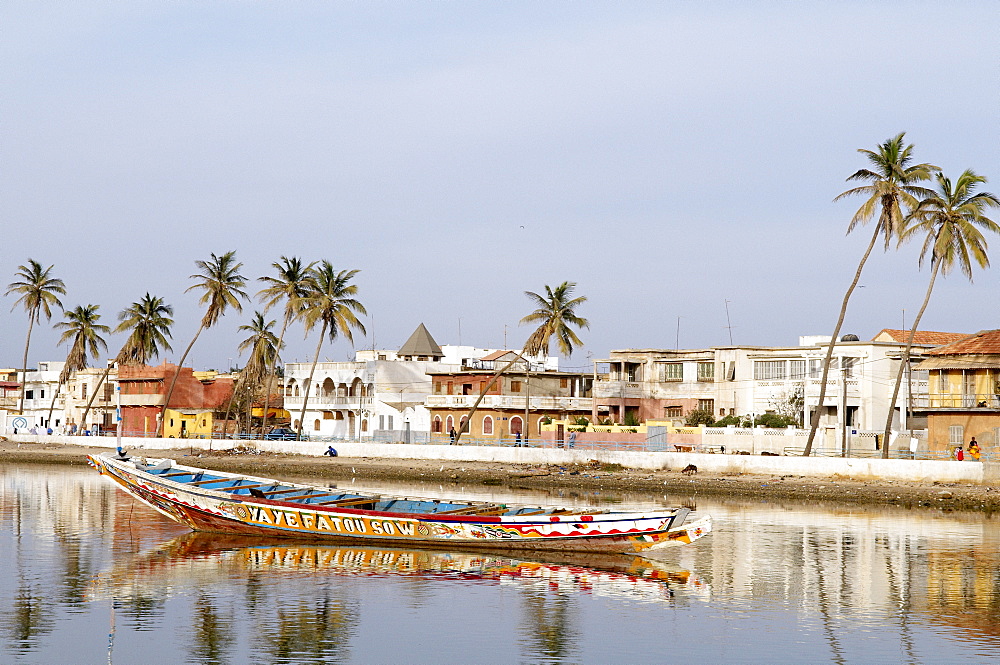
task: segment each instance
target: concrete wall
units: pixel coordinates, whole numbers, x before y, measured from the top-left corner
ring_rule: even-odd
[[[933,482],[1000,483],[1000,464],[966,461],[856,459],[852,458],[781,457],[665,452],[593,451],[507,447],[386,444],[369,442],[340,442],[333,445],[341,457],[495,462],[511,464],[559,464],[586,463],[592,460],[634,468],[677,471],[692,463],[703,472],[784,475]],[[232,441],[190,439],[186,440],[124,437],[122,441],[124,449],[137,453],[175,448],[201,450],[232,448]],[[115,448],[115,437],[82,437],[10,435],[9,439],[20,443],[71,444]],[[262,451],[320,456],[329,444],[324,442],[256,441],[254,446]]]

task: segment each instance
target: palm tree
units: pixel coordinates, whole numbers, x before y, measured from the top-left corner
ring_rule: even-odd
[[[908,367],[911,348],[919,323],[931,296],[938,273],[946,276],[956,265],[971,282],[973,261],[982,268],[988,268],[987,243],[982,230],[1000,234],[1000,226],[983,212],[990,207],[1000,207],[1000,199],[988,192],[973,193],[986,179],[967,168],[954,183],[940,172],[936,174],[937,191],[920,201],[907,219],[908,223],[900,235],[901,242],[921,232],[925,234],[919,260],[921,266],[929,254],[931,263],[931,275],[922,305],[913,322],[896,376],[884,433],[882,458],[889,458],[888,444],[894,410],[904,370]]]
[[[275,324],[275,320],[265,321],[262,312],[255,312],[251,324],[238,327],[239,332],[247,332],[251,335],[238,345],[239,352],[249,351],[249,357],[234,387],[226,418],[227,424],[229,419],[229,411],[238,392],[247,392],[248,409],[252,408],[253,396],[263,383],[265,393],[269,393],[268,381],[278,358],[279,342],[271,330]]]
[[[173,324],[172,307],[164,302],[162,298],[147,293],[138,301],[134,302],[118,314],[119,323],[115,329],[114,333],[129,332],[129,336],[119,351],[113,363],[109,363],[93,390],[81,418],[81,429],[86,426],[87,417],[100,388],[109,375],[113,365],[122,366],[135,366],[146,365],[150,359],[159,355],[160,351],[172,351],[169,341],[171,335],[170,328]]]
[[[30,341],[33,325],[43,316],[50,321],[53,307],[62,308],[62,303],[56,294],[65,294],[65,286],[62,280],[51,276],[53,265],[43,269],[37,261],[29,258],[28,264],[19,266],[15,276],[18,280],[9,284],[5,295],[20,294],[12,310],[20,303],[29,316],[29,323],[23,357],[21,388],[18,406],[18,412],[23,414],[23,408],[26,384],[27,363]]]
[[[94,305],[78,306],[64,313],[65,321],[57,323],[55,327],[64,331],[57,344],[72,342],[66,361],[58,379],[58,383],[50,404],[47,422],[51,422],[52,415],[57,395],[72,373],[86,368],[89,361],[88,356],[96,356],[108,346],[101,335],[111,332],[108,326],[98,323],[101,316],[97,311],[100,306]]]
[[[465,419],[466,427],[461,427],[455,438],[455,444],[459,441],[483,399],[499,378],[504,373],[518,360],[526,356],[548,355],[551,339],[555,336],[561,353],[567,357],[571,355],[575,345],[581,345],[582,342],[570,326],[589,329],[589,321],[576,315],[576,308],[588,300],[585,296],[571,297],[577,285],[576,282],[564,282],[554,289],[546,285],[546,295],[542,296],[533,292],[526,291],[525,295],[538,306],[535,310],[521,319],[520,325],[539,322],[538,327],[529,336],[521,352],[495,373],[489,382],[484,386]]]
[[[268,276],[260,277],[259,281],[265,282],[268,286],[259,291],[257,296],[264,305],[264,312],[284,302],[284,313],[282,327],[275,347],[280,350],[284,345],[283,340],[289,324],[300,317],[303,312],[303,303],[309,292],[311,284],[311,271],[316,262],[306,265],[297,257],[288,257],[282,256],[279,261],[272,264],[277,276],[273,277]],[[262,431],[267,432],[267,418],[270,396],[270,387],[277,372],[278,357],[275,353],[273,366],[269,369],[263,414]]]
[[[243,289],[246,284],[246,278],[238,272],[244,265],[236,260],[234,250],[219,256],[212,253],[209,261],[195,261],[200,271],[189,277],[198,281],[184,292],[202,290],[200,304],[206,305],[206,311],[194,336],[182,355],[166,395],[157,430],[157,436],[162,436],[165,420],[164,416],[173,393],[180,370],[189,353],[202,331],[215,325],[228,308],[232,308],[242,313],[241,299],[249,299]]]
[[[898,236],[904,217],[903,208],[914,209],[918,197],[925,197],[931,192],[913,183],[929,179],[937,167],[926,163],[911,165],[913,144],[904,145],[905,131],[879,145],[875,151],[864,149],[857,150],[869,160],[871,168],[862,168],[847,178],[848,181],[862,181],[871,183],[847,190],[836,197],[834,201],[853,196],[867,197],[848,225],[847,234],[871,221],[878,209],[879,214],[871,239],[842,302],[838,320],[829,343],[823,365],[817,409],[812,412],[810,431],[803,455],[810,455],[820,419],[820,411],[825,399],[828,375],[834,348],[842,327],[850,297],[856,287],[865,264],[879,239],[882,238],[886,250]]]
[[[350,283],[359,270],[336,271],[328,260],[322,260],[318,267],[310,268],[311,280],[309,292],[304,302],[304,319],[307,332],[320,323],[320,332],[313,361],[305,387],[297,434],[300,438],[304,425],[304,419],[314,373],[324,339],[329,338],[332,343],[341,334],[353,343],[353,330],[359,330],[362,334],[366,334],[364,326],[357,318],[357,314],[366,315],[366,311],[362,304],[353,297],[357,294],[358,286]]]

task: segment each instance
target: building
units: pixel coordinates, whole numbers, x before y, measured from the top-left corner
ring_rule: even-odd
[[[593,403],[591,390],[594,379],[588,374],[555,371],[518,359],[489,387],[497,371],[516,358],[516,352],[508,351],[484,357],[481,361],[492,364],[488,369],[464,367],[456,370],[430,372],[434,393],[426,398],[425,404],[430,414],[432,438],[447,440],[452,430],[462,430],[473,438],[512,441],[539,438],[542,424],[554,420],[570,420],[583,417],[590,419]],[[486,391],[470,424],[465,428],[467,415],[484,390]]]
[[[786,347],[723,346],[697,350],[660,350],[654,349],[613,351],[608,359],[595,361],[594,419],[611,421],[669,419],[680,422],[694,409],[708,410],[717,420],[728,415],[746,416],[771,412],[789,415],[806,424],[815,410],[820,410],[820,425],[831,437],[844,427],[878,432],[885,427],[893,385],[908,332],[884,329],[869,342],[847,334],[835,346],[823,405],[818,404],[822,369],[830,338],[826,336],[802,336],[798,346]],[[893,409],[893,428],[920,427],[922,423],[906,422],[906,404],[927,395],[927,373],[916,364],[904,383]],[[911,355],[916,363],[922,353],[965,335],[953,333],[918,332]]]
[[[431,416],[424,402],[432,392],[432,381],[429,373],[456,371],[471,367],[492,371],[499,357],[508,352],[469,346],[439,345],[421,322],[399,350],[359,350],[352,362],[320,362],[316,364],[304,418],[302,409],[313,363],[286,363],[285,368],[285,407],[289,412],[293,428],[298,428],[300,419],[304,422],[304,432],[314,438],[351,439],[369,438],[378,441],[419,443],[430,439]],[[558,369],[558,359],[550,356],[530,359],[540,368]]]
[[[967,336],[950,344],[928,351],[919,366],[928,372],[929,393],[915,405],[915,411],[926,418],[928,452],[948,456],[957,446],[965,447],[972,437],[976,438],[984,454],[1000,451],[1000,330],[986,330]]]
[[[65,425],[64,403],[59,384],[59,377],[66,363],[58,361],[39,362],[37,369],[23,373],[24,381],[24,401],[21,411],[28,429],[33,427],[43,430],[49,427],[55,430]]]
[[[213,433],[216,410],[224,412],[233,392],[233,377],[212,372],[195,372],[191,369],[165,362],[158,366],[120,366],[118,380],[121,390],[123,433],[129,436],[155,436],[167,391],[176,373],[177,381],[169,406],[164,413],[163,436],[168,438],[209,437]]]

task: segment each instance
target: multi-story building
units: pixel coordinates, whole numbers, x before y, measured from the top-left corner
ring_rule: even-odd
[[[654,419],[681,420],[695,408],[710,412],[716,418],[777,412],[797,417],[802,424],[809,421],[813,412],[819,408],[821,426],[830,429],[845,425],[864,430],[881,430],[886,423],[893,384],[908,331],[882,330],[872,341],[860,341],[855,335],[845,335],[835,346],[823,405],[819,404],[821,372],[830,337],[805,336],[796,347],[752,347],[728,346],[697,350],[631,350],[613,351],[610,358],[595,362],[608,368],[594,384],[594,415],[597,420],[608,419],[620,423],[630,416],[639,421]],[[911,398],[927,395],[926,371],[912,370],[893,408],[894,428],[907,427],[905,407]],[[912,353],[915,362],[924,351],[959,338],[963,334],[922,332],[916,336]]]
[[[300,420],[304,423],[303,431],[313,437],[353,439],[370,438],[380,441],[399,441],[415,443],[428,440],[432,421],[424,402],[433,390],[429,372],[456,371],[468,366],[490,371],[505,351],[467,346],[439,345],[421,323],[399,350],[366,350],[357,352],[353,362],[317,362],[307,402],[304,397],[313,363],[286,363],[285,368],[285,408],[289,412],[293,428],[298,428]],[[530,358],[540,368],[549,369],[558,368],[558,359],[551,357]],[[302,417],[303,402],[307,409]]]
[[[425,404],[430,414],[432,437],[444,439],[451,436],[451,431],[466,431],[470,437],[512,441],[539,437],[541,423],[548,421],[590,417],[593,403],[591,391],[593,380],[589,374],[553,371],[519,359],[486,390],[495,374],[494,367],[501,368],[513,360],[517,353],[509,351],[485,361],[494,363],[488,370],[466,367],[456,370],[431,372],[434,393],[426,398]],[[466,416],[485,389],[485,394],[467,428]]]
[[[66,362],[59,361],[39,362],[37,369],[23,373],[24,387],[24,401],[20,412],[26,423],[26,427],[44,430],[50,427],[55,431],[65,425],[64,402],[60,389],[59,377]]]
[[[118,382],[121,388],[123,432],[131,436],[155,436],[162,411],[164,420],[163,436],[171,438],[205,437],[212,436],[216,411],[225,411],[233,390],[233,378],[211,372],[197,372],[165,362],[158,366],[120,366],[118,372]],[[167,409],[163,410],[166,393],[176,373],[177,381]]]
[[[920,367],[928,372],[929,393],[917,400],[915,411],[926,418],[928,432],[927,441],[929,452],[945,455],[957,447],[965,446],[974,436],[985,454],[1000,451],[1000,330],[986,330],[971,335],[947,345],[928,351]]]

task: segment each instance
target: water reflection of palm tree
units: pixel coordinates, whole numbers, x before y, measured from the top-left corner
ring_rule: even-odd
[[[826,591],[826,582],[823,570],[823,563],[821,559],[821,552],[822,546],[815,532],[810,532],[806,541],[813,554],[813,561],[818,578],[817,583],[817,594],[819,609],[822,621],[824,633],[832,654],[831,660],[839,665],[846,662],[844,655],[835,631],[830,611],[831,603]]]
[[[351,655],[348,646],[359,621],[359,604],[353,601],[349,602],[336,598],[331,598],[329,590],[325,590],[314,602],[301,601],[296,605],[284,604],[275,617],[268,615],[259,634],[258,647],[266,656],[266,660],[272,663],[300,662],[304,660],[327,663],[337,663],[351,661]]]
[[[550,662],[564,662],[572,656],[571,645],[576,641],[577,633],[571,626],[571,616],[572,603],[567,595],[556,592],[554,596],[542,590],[532,588],[525,594],[525,634],[533,652],[527,655],[531,660]]]
[[[23,575],[19,578],[18,587],[12,605],[1,621],[11,649],[18,653],[25,653],[35,648],[39,637],[53,631],[54,617],[49,597],[44,590],[34,587]]]
[[[194,638],[193,653],[197,662],[212,665],[229,662],[229,654],[235,642],[235,636],[233,632],[233,621],[229,618],[222,617],[212,598],[204,593],[200,593],[195,602],[193,617],[194,622],[193,629]]]

